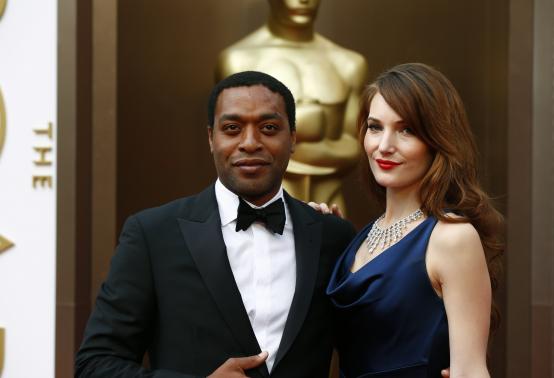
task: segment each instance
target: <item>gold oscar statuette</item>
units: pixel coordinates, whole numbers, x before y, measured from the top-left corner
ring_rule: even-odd
[[[270,10],[267,22],[260,28],[223,50],[219,56],[215,74],[218,80],[240,71],[252,70],[265,72],[279,79],[290,89],[296,99],[297,113],[296,132],[297,144],[287,169],[283,184],[286,190],[295,197],[307,201],[335,203],[345,210],[342,188],[342,179],[358,162],[360,151],[357,141],[356,124],[360,93],[366,83],[367,63],[363,56],[336,44],[314,31],[314,24],[320,0],[268,0]]]
[[[6,114],[1,89],[0,92],[0,155],[1,155],[4,143],[6,131]],[[10,248],[14,245],[11,241],[4,237],[0,233],[0,253],[5,251]]]

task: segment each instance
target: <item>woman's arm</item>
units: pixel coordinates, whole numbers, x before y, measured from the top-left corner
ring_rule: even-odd
[[[469,377],[473,378],[490,377],[486,365],[486,354],[489,330],[491,303],[491,286],[483,248],[478,233],[470,223],[451,223],[439,222],[432,233],[427,254],[427,268],[434,287],[438,294],[443,298],[448,319],[449,329],[450,359],[450,374],[451,378]]]

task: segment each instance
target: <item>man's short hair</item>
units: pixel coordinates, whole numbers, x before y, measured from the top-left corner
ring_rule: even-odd
[[[291,131],[295,129],[295,103],[293,95],[285,85],[274,77],[262,72],[254,71],[244,71],[228,76],[215,85],[211,92],[208,103],[208,119],[209,127],[214,127],[214,116],[216,104],[219,96],[222,91],[229,88],[244,87],[248,87],[257,85],[261,85],[273,92],[281,95],[284,101],[288,120]]]

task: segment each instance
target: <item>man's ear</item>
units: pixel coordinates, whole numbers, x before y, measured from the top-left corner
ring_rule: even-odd
[[[213,127],[212,127],[208,125],[207,129],[208,133],[208,139],[210,148],[210,152],[213,153]]]
[[[291,133],[291,147],[290,152],[291,154],[294,153],[295,149],[296,141],[296,130],[292,130]]]

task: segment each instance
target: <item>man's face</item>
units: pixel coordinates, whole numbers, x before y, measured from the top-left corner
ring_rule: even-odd
[[[210,147],[219,179],[228,189],[252,203],[262,205],[273,197],[279,189],[291,154],[294,150],[296,135],[290,128],[282,96],[261,85],[229,88],[221,92],[216,103],[213,127],[208,129]]]

